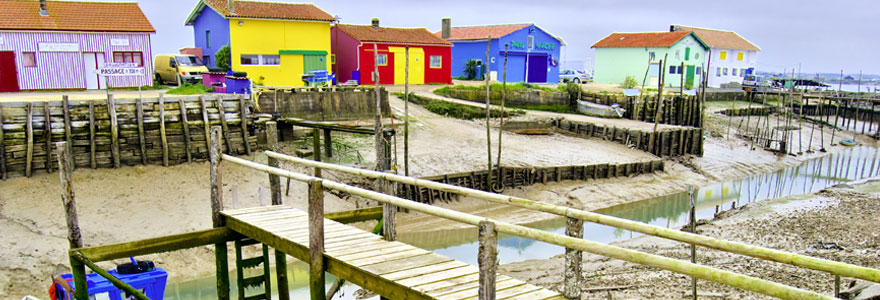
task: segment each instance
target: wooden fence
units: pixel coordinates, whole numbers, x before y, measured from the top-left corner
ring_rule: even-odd
[[[526,168],[520,167],[501,167],[500,170],[502,187],[514,187],[531,185],[536,183],[559,182],[569,180],[577,180],[600,179],[618,177],[624,177],[655,172],[664,170],[664,164],[660,159],[651,161],[627,163],[623,164],[612,164],[606,163],[600,164],[573,166],[543,167]],[[491,190],[488,184],[488,171],[482,171],[458,173],[424,177],[419,179],[433,181],[468,188],[487,191]],[[436,201],[447,202],[458,198],[456,194],[407,184],[397,184],[397,195],[403,198],[429,204]],[[493,181],[497,182],[499,171],[493,169]]]
[[[208,128],[212,125],[222,125],[224,152],[232,154],[249,154],[256,146],[253,123],[248,116],[250,102],[245,98],[233,95],[212,95],[193,97],[164,97],[144,99],[114,99],[110,94],[107,99],[93,100],[68,100],[65,95],[62,101],[0,103],[0,175],[4,180],[11,174],[31,176],[36,169],[51,172],[57,168],[57,160],[53,158],[54,142],[67,140],[74,167],[109,168],[125,165],[150,164],[168,165],[208,159]]]
[[[634,96],[627,97],[619,94],[584,93],[579,97],[582,100],[604,105],[612,105],[616,103],[626,110],[622,117],[628,119],[649,122],[654,122],[657,115],[656,112],[657,99],[656,95],[647,97],[644,99]],[[702,108],[698,97],[692,96],[677,97],[668,97],[664,99],[660,116],[660,124],[680,125],[684,126],[701,127],[702,118]]]
[[[646,151],[659,157],[675,157],[689,154],[703,156],[703,144],[702,129],[689,127],[655,132],[645,131],[601,125],[585,122],[579,122],[562,119],[555,121],[556,128],[580,136],[591,138],[600,138],[629,146],[639,150]]]

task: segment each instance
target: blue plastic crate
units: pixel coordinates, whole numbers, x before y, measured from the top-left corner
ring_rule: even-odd
[[[134,274],[118,274],[116,270],[109,270],[108,273],[118,278],[124,282],[141,291],[149,298],[155,300],[163,299],[168,275],[164,269],[157,267],[151,271]],[[108,280],[96,273],[91,273],[86,275],[88,293],[90,299],[99,300],[127,300],[125,292],[117,288]],[[56,300],[74,300],[73,292],[67,292],[57,283],[53,283],[54,287]],[[71,274],[64,274],[60,276],[68,281],[70,286],[75,289]]]

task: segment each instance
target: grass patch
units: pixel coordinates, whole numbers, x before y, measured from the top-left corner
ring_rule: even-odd
[[[410,102],[424,107],[433,113],[459,119],[471,120],[485,118],[486,116],[485,108],[433,99],[418,96],[411,92],[408,98]],[[504,117],[509,117],[513,116],[524,115],[525,111],[518,109],[504,110]],[[490,117],[500,117],[501,113],[500,109],[490,109]],[[404,95],[402,92],[392,93],[399,98],[403,99]]]
[[[175,88],[167,91],[166,94],[183,95],[190,95],[203,94],[213,92],[213,88],[204,86],[200,84],[191,84],[187,83]]]
[[[506,91],[526,91],[530,90],[557,91],[566,91],[566,85],[562,84],[559,85],[555,88],[546,87],[533,84],[527,84],[521,82],[517,83],[506,84]],[[447,96],[448,90],[453,89],[474,90],[485,91],[485,85],[455,85],[453,86],[447,86],[434,90],[434,93],[440,95]],[[491,91],[502,91],[502,83],[492,83],[489,87]]]
[[[559,113],[580,114],[575,110],[571,109],[568,105],[556,104],[547,104],[543,105],[538,105],[518,106],[514,106],[508,105],[507,107],[526,110],[533,110]]]

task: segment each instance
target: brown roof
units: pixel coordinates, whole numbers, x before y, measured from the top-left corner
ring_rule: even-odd
[[[436,45],[451,46],[451,43],[433,34],[424,28],[403,28],[381,27],[376,29],[369,25],[356,25],[338,24],[338,29],[357,40],[361,41],[394,43],[409,44],[429,44]]]
[[[208,5],[220,14],[227,17],[257,18],[276,19],[299,20],[328,21],[333,21],[336,19],[331,15],[312,4],[287,3],[269,2],[245,1],[234,0],[234,15],[227,10],[227,0],[202,0]],[[189,24],[190,20],[186,23]]]
[[[676,26],[676,31],[693,32],[710,47],[716,48],[760,51],[758,47],[734,32],[694,27]]]
[[[41,16],[39,12],[40,8],[40,1],[28,0],[0,0],[0,29],[13,30],[91,31],[112,32],[155,32],[154,28],[136,3],[78,2],[48,1],[47,6],[48,16]]]
[[[613,33],[599,41],[591,46],[595,48],[602,47],[669,47],[673,45],[690,34],[690,32],[645,32],[643,33]]]
[[[446,40],[464,40],[485,39],[490,36],[496,38],[506,35],[531,25],[533,24],[508,24],[504,25],[495,25],[477,26],[455,27],[450,28],[450,37]],[[439,31],[433,34],[439,37],[443,33]]]

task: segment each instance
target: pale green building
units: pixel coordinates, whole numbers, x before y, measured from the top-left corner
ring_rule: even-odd
[[[701,81],[701,75],[706,63],[708,46],[692,32],[646,32],[644,33],[613,33],[592,45],[595,50],[594,81],[598,83],[617,84],[622,84],[628,76],[633,76],[640,86],[644,80],[647,87],[657,87],[660,79],[660,61],[665,59],[665,87],[680,87],[684,75],[685,88],[697,87]]]

